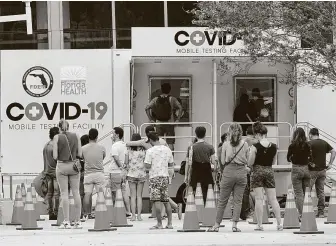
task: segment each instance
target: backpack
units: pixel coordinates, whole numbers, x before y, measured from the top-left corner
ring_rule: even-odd
[[[185,171],[186,161],[182,161],[181,164],[179,172],[181,175],[185,175]]]
[[[171,96],[164,97],[162,96],[158,96],[155,105],[152,110],[153,111],[153,115],[155,115],[156,120],[165,122],[170,120],[171,118],[172,110],[171,101],[170,103]]]

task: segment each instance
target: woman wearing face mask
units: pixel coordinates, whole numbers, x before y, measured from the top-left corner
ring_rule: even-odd
[[[265,189],[268,201],[270,201],[277,220],[277,230],[280,231],[284,229],[281,224],[280,207],[276,197],[275,181],[274,176],[274,172],[272,166],[276,160],[277,148],[276,144],[270,142],[267,138],[267,129],[261,122],[257,122],[253,124],[253,130],[255,137],[259,142],[254,144],[250,147],[250,151],[248,165],[252,169],[251,182],[251,187],[254,191],[255,195],[255,211],[257,222],[257,226],[256,231],[263,231],[262,223],[263,209],[263,202],[264,196],[263,192]]]

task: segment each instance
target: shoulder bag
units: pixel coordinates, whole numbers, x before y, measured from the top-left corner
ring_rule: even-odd
[[[71,149],[69,143],[68,136],[67,138],[66,134],[64,134],[66,138],[67,142],[70,155],[71,159],[74,163],[73,164],[73,170],[79,173],[81,168],[80,160],[79,159],[75,159],[74,161],[71,151]]]

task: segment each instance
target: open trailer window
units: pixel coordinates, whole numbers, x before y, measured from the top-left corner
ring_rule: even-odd
[[[235,84],[235,109],[240,108],[244,109],[242,115],[248,114],[245,120],[240,120],[240,118],[245,118],[241,116],[238,120],[234,120],[243,122],[248,121],[275,122],[277,117],[276,106],[276,77],[265,76],[255,77],[242,77],[238,76],[234,78]],[[235,110],[237,115],[237,112],[243,110]],[[241,105],[241,107],[237,106]],[[238,116],[236,115],[234,118]]]
[[[169,77],[161,76],[163,77],[154,76],[150,76],[149,79],[149,101],[161,94],[161,85],[168,82],[171,86],[171,96],[174,96],[181,103],[183,110],[182,116],[180,122],[191,122],[191,77],[188,76],[184,77]],[[174,116],[176,119],[177,111]]]

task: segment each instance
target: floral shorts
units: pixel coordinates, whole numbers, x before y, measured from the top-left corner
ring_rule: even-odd
[[[261,166],[255,165],[253,168],[252,174],[251,177],[251,188],[253,189],[262,187],[265,188],[275,188],[275,183],[274,172],[272,167],[265,166]]]
[[[167,177],[155,177],[149,179],[149,186],[150,200],[153,201],[168,202],[169,200],[168,185],[169,187],[169,178]]]

